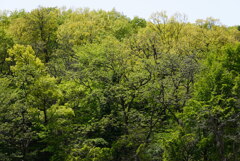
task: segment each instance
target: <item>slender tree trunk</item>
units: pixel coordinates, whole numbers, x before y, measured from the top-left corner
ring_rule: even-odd
[[[44,105],[43,103],[44,108],[43,106],[44,118],[44,124],[47,124],[48,122],[47,111],[46,104],[46,100],[44,98]]]

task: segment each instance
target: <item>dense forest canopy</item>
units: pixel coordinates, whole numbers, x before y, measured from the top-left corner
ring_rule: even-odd
[[[40,7],[28,12],[22,10],[7,12],[1,12],[0,17],[0,160],[7,161],[235,161],[240,160],[240,34],[240,28],[236,26],[228,27],[221,24],[217,19],[209,18],[192,23],[186,22],[186,15],[176,14],[169,16],[164,12],[155,12],[148,21],[138,17],[130,18],[114,10],[109,11],[82,9],[71,10],[65,9]]]

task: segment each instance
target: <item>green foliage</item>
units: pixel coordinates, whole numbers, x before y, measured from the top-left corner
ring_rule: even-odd
[[[5,73],[5,74],[9,72],[9,66],[7,62],[6,63],[6,59],[8,56],[8,52],[7,54],[8,49],[12,47],[13,43],[10,37],[7,35],[5,30],[1,27],[0,28],[0,73]]]
[[[17,18],[11,21],[10,25],[8,29],[9,34],[11,35],[15,43],[26,45],[31,45],[34,49],[36,54],[43,62],[47,63],[50,61],[53,50],[55,50],[57,45],[56,40],[56,31],[58,27],[58,18],[59,10],[54,8],[44,8],[43,7],[33,10],[25,15],[20,16]]]
[[[183,113],[183,117],[190,116],[189,118],[185,118],[186,123],[187,131],[195,133],[195,142],[197,142],[195,149],[201,153],[200,157],[204,158],[208,158],[212,160],[222,160],[227,159],[231,160],[239,157],[235,151],[235,146],[239,142],[232,136],[236,136],[236,131],[239,123],[238,118],[239,109],[237,108],[238,96],[235,91],[239,77],[237,73],[238,68],[232,68],[235,66],[231,64],[237,64],[238,59],[234,59],[239,53],[237,49],[239,46],[233,48],[229,47],[216,57],[216,53],[211,53],[206,60],[205,67],[204,67],[199,80],[196,84],[195,91],[195,96],[192,102],[185,108],[185,112]],[[226,64],[228,61],[230,53],[233,58],[227,66]],[[195,126],[195,129],[190,127]]]
[[[240,35],[237,27],[225,27],[216,19],[197,20],[195,24],[187,22],[184,14],[176,14],[169,16],[164,12],[153,13],[149,21],[138,17],[131,19],[113,9],[109,11],[82,9],[64,9],[40,7],[29,12],[23,10],[10,12],[6,11],[0,13],[0,154],[1,160],[8,161],[28,160],[41,161],[169,161],[182,161],[239,160],[240,145],[239,138],[240,117],[239,113],[240,97],[240,47],[239,43]]]

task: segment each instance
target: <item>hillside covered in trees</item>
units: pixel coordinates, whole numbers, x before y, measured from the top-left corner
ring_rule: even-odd
[[[180,14],[169,16],[164,12],[154,13],[148,21],[138,17],[130,18],[114,10],[110,11],[81,9],[72,10],[40,7],[29,12],[23,10],[8,12],[1,12],[0,17],[0,160],[5,161],[240,161],[240,28],[236,26],[230,27],[225,26],[215,19],[198,20],[194,23],[189,23],[184,15]]]

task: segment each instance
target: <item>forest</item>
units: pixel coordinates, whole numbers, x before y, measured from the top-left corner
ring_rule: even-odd
[[[39,7],[30,11],[20,10],[0,12],[0,161],[7,161],[240,161],[240,26],[225,26],[217,19],[211,17],[204,19],[199,19],[194,23],[188,22],[186,15],[177,13],[169,16],[165,11],[153,13],[148,20],[138,17],[130,18],[114,9],[110,11],[101,10],[56,8],[50,7]]]

